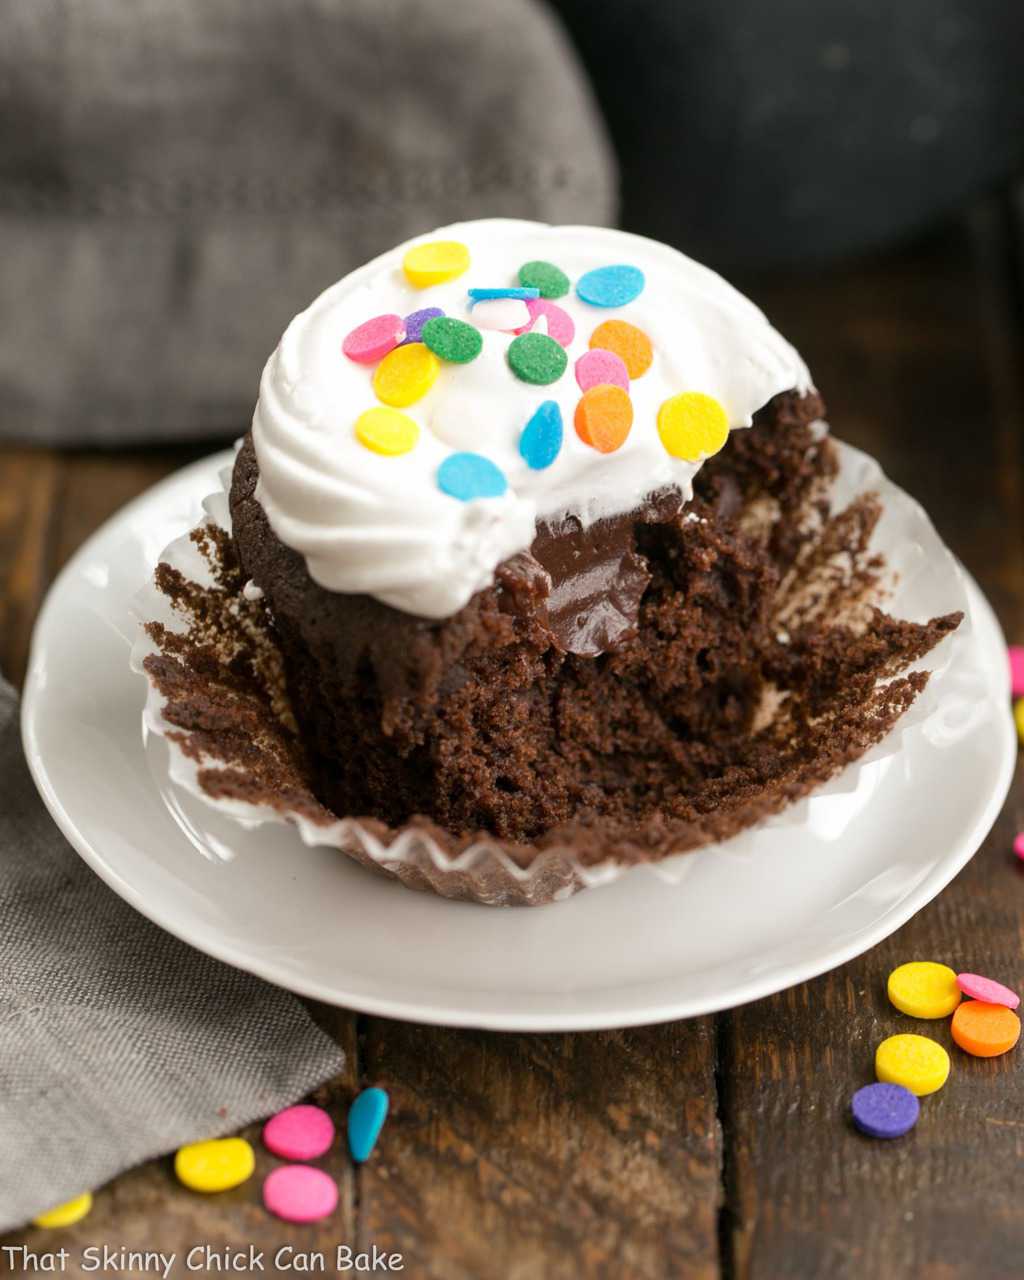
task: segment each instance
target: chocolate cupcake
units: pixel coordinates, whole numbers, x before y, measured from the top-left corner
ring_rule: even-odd
[[[868,493],[837,514],[828,499],[838,462],[807,367],[757,308],[714,273],[665,246],[611,230],[494,220],[456,225],[384,255],[335,285],[292,322],[265,369],[251,431],[238,451],[230,486],[229,577],[262,619],[277,651],[299,771],[326,820],[356,819],[385,850],[414,831],[449,858],[484,844],[525,876],[552,849],[581,869],[655,859],[729,835],[806,792],[881,739],[924,686],[926,673],[907,669],[958,624],[959,614],[901,623],[873,604],[882,569],[868,547],[880,507]],[[507,901],[464,875],[447,887],[425,882],[456,895]],[[562,876],[549,895],[576,885]]]

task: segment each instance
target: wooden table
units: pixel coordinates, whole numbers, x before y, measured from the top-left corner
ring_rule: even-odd
[[[987,1062],[954,1051],[954,1074],[911,1135],[890,1145],[861,1138],[846,1119],[850,1094],[870,1079],[874,1045],[896,1029],[916,1029],[888,1006],[883,989],[889,969],[910,958],[936,958],[1024,987],[1024,870],[1009,853],[1012,834],[1024,826],[1024,790],[1019,769],[1013,795],[982,851],[942,895],[891,939],[840,970],[766,1000],[717,1016],[617,1033],[533,1036],[438,1030],[319,1008],[313,1011],[348,1050],[348,1069],[321,1094],[340,1113],[357,1088],[376,1082],[391,1090],[393,1112],[377,1155],[355,1175],[340,1153],[332,1161],[343,1192],[338,1216],[321,1228],[287,1229],[259,1208],[259,1180],[216,1199],[202,1200],[176,1186],[167,1159],[126,1174],[100,1193],[91,1217],[59,1238],[73,1253],[86,1243],[184,1251],[196,1243],[266,1248],[266,1274],[290,1274],[270,1257],[283,1244],[331,1253],[338,1242],[402,1252],[406,1275],[455,1279],[576,1280],[580,1277],[928,1278],[973,1280],[1024,1275],[1024,1050]],[[798,279],[741,281],[802,350],[829,402],[835,433],[877,455],[893,478],[921,499],[993,602],[1008,634],[1024,640],[1024,299],[1010,204],[992,199],[947,233],[899,254]],[[51,452],[9,447],[0,452],[0,668],[20,679],[34,615],[51,578],[76,545],[127,499],[198,454],[194,451]],[[32,1230],[6,1240],[52,1248],[56,1237]],[[919,1028],[949,1044],[946,1023]]]

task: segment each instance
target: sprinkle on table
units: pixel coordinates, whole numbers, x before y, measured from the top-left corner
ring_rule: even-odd
[[[960,1004],[953,1016],[950,1032],[957,1045],[966,1052],[976,1057],[994,1057],[1002,1054],[1014,1047],[1020,1037],[1021,1025],[1018,1015],[1002,1004],[992,1004],[978,1000],[968,1000]]]
[[[423,343],[413,343],[395,349],[386,356],[375,371],[372,382],[374,392],[383,403],[396,408],[404,408],[421,399],[434,383],[441,365],[437,358]]]
[[[611,453],[621,447],[629,434],[633,420],[633,407],[629,396],[621,387],[603,384],[586,390],[577,405],[574,417],[575,430],[582,441],[602,453]]]
[[[935,1041],[920,1035],[909,1033],[890,1036],[879,1044],[875,1057],[876,1076],[880,1082],[902,1085],[919,1097],[936,1092],[946,1082],[950,1068],[950,1059],[945,1049]]]
[[[530,318],[522,332],[539,332],[546,328],[546,335],[551,337],[563,347],[567,348],[575,338],[575,325],[571,316],[555,302],[540,298],[526,302]]]
[[[269,1119],[263,1129],[263,1143],[273,1155],[291,1161],[305,1161],[317,1159],[329,1150],[334,1140],[335,1126],[329,1114],[317,1105],[301,1104],[286,1108]]]
[[[422,341],[422,331],[424,326],[430,319],[443,317],[445,313],[441,308],[435,306],[416,310],[404,318],[405,337],[401,345]]]
[[[597,349],[589,350],[577,359],[574,369],[577,382],[581,390],[585,391],[600,384],[615,385],[625,391],[629,391],[630,379],[625,365],[619,356],[608,350]]]
[[[992,1004],[1002,1005],[1010,1009],[1017,1009],[1021,1003],[1019,995],[1004,985],[981,975],[966,973],[957,974],[956,981],[961,991],[970,998]]]
[[[1024,698],[1020,698],[1016,703],[1014,709],[1014,718],[1019,740],[1024,746]]]
[[[1012,847],[1015,855],[1024,862],[1024,830],[1015,836]]]
[[[897,1009],[910,1016],[921,1019],[936,1019],[945,1017],[952,1013],[962,998],[955,971],[945,965],[928,961],[916,961],[902,964],[890,973],[887,984],[888,999]]]
[[[1024,646],[1018,645],[1010,645],[1008,649],[1011,683],[1011,695],[1015,698],[1024,697]]]
[[[72,1226],[85,1218],[94,1206],[92,1193],[86,1192],[38,1216],[32,1220],[34,1226],[44,1229],[56,1229]]]
[[[292,1164],[276,1168],[266,1178],[263,1187],[263,1199],[266,1209],[281,1220],[292,1223],[310,1223],[322,1220],[334,1212],[338,1201],[338,1189],[333,1179],[321,1169],[307,1165]]]
[[[591,305],[606,308],[621,307],[635,300],[643,290],[645,283],[644,273],[638,268],[625,264],[617,264],[593,269],[582,276],[577,283],[576,290],[579,299]]]
[[[589,347],[614,352],[623,362],[631,379],[637,379],[647,372],[653,361],[653,346],[647,334],[638,327],[620,319],[610,319],[597,326],[590,337]]]
[[[255,1165],[254,1151],[246,1140],[236,1137],[194,1143],[184,1146],[177,1151],[174,1163],[175,1173],[181,1183],[196,1192],[213,1193],[225,1191],[241,1185],[252,1175]]]
[[[348,1115],[347,1130],[349,1150],[354,1161],[361,1163],[367,1161],[375,1147],[387,1116],[389,1107],[389,1098],[386,1091],[375,1086],[361,1091],[353,1101]]]
[[[426,288],[452,280],[463,274],[470,266],[470,255],[467,245],[454,241],[433,241],[417,245],[408,250],[403,260],[403,270],[408,281],[417,288]]]
[[[551,336],[535,333],[526,333],[515,338],[510,344],[507,351],[507,361],[514,374],[522,381],[536,385],[548,385],[558,380],[564,372],[567,364],[567,355],[562,345]]]
[[[457,452],[450,455],[440,465],[437,472],[437,486],[447,495],[462,501],[470,501],[475,499],[501,497],[507,490],[507,481],[501,470],[491,461],[482,455],[472,452]]]
[[[449,317],[439,317],[428,320],[422,330],[423,343],[437,356],[448,363],[467,364],[478,357],[482,349],[482,335],[476,327],[461,320]]]
[[[563,441],[563,422],[560,407],[556,401],[546,400],[538,407],[522,431],[519,443],[519,453],[531,470],[544,470],[555,461],[561,449]]]
[[[358,363],[376,363],[402,342],[406,334],[405,321],[396,314],[387,313],[366,321],[350,332],[342,342],[342,351],[350,359]]]
[[[513,299],[525,301],[539,298],[540,292],[538,288],[522,287],[473,287],[468,290],[471,306],[482,302],[503,299]]]
[[[920,1112],[920,1105],[915,1094],[902,1085],[878,1082],[865,1086],[855,1092],[851,1100],[852,1119],[857,1128],[868,1136],[885,1139],[892,1139],[905,1135],[917,1122]]]
[[[535,260],[523,264],[519,269],[518,278],[521,285],[538,289],[540,297],[547,299],[557,299],[569,293],[570,281],[567,275],[554,264],[543,260]]]
[[[420,427],[412,418],[398,410],[382,406],[378,406],[363,412],[356,421],[354,429],[356,437],[367,449],[384,456],[398,456],[411,451],[419,439]]]

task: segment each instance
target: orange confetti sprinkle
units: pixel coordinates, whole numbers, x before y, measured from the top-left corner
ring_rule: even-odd
[[[633,407],[629,395],[620,387],[609,384],[598,384],[585,392],[577,405],[574,417],[574,423],[577,434],[585,443],[603,453],[611,453],[621,447],[629,434],[633,421]]]
[[[614,319],[601,323],[592,333],[589,344],[590,348],[611,351],[621,358],[631,379],[637,379],[649,369],[653,360],[653,346],[647,334],[637,327],[623,320]]]
[[[1021,1023],[1018,1015],[1005,1006],[972,1000],[962,1002],[957,1008],[952,1018],[951,1031],[954,1041],[967,1053],[980,1057],[994,1057],[1006,1052],[1017,1043],[1021,1030]]]

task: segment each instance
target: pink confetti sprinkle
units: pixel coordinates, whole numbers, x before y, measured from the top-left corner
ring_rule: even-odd
[[[1001,1005],[1011,1009],[1017,1008],[1021,1002],[1019,996],[1007,987],[993,980],[976,974],[963,973],[957,975],[957,983],[961,991],[972,998],[986,1003]]]
[[[263,1130],[263,1141],[269,1151],[280,1158],[295,1161],[314,1160],[328,1151],[334,1139],[335,1127],[329,1115],[319,1107],[311,1105],[298,1105],[283,1110],[268,1121]]]
[[[566,349],[575,337],[575,325],[570,315],[561,307],[555,303],[543,298],[528,299],[526,304],[530,314],[530,323],[515,331],[519,333],[532,331],[541,319],[545,322],[548,335]]]
[[[404,336],[404,320],[396,314],[385,314],[366,321],[348,334],[342,345],[343,353],[355,362],[367,364],[376,362],[382,359],[401,342]]]
[[[1024,697],[1024,646],[1016,645],[1009,645],[1008,650],[1011,684],[1011,693],[1014,698]]]
[[[610,351],[602,349],[592,349],[583,354],[575,363],[575,376],[580,389],[584,391],[601,384],[615,385],[628,392],[630,385],[630,381],[626,367],[621,357]]]
[[[322,1170],[306,1165],[287,1165],[276,1169],[267,1176],[263,1188],[263,1201],[267,1210],[285,1222],[306,1223],[318,1221],[330,1215],[337,1207],[338,1189],[333,1179]]]
[[[1024,861],[1024,830],[1015,837],[1013,844],[1013,850],[1017,857]]]

